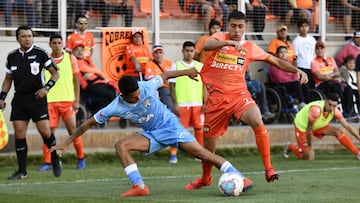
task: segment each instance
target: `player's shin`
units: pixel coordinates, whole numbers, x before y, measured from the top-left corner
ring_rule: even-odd
[[[266,129],[264,125],[262,125],[254,129],[256,142],[256,143],[259,153],[262,159],[264,165],[264,169],[267,170],[271,168],[272,168],[270,154],[270,143],[268,134]]]

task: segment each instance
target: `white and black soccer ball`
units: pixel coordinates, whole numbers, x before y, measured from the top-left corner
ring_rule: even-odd
[[[219,190],[226,196],[239,196],[241,193],[243,189],[244,185],[244,179],[239,174],[232,172],[228,173],[226,173],[222,174],[219,180],[218,185]]]

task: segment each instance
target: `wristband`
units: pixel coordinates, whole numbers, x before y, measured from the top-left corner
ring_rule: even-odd
[[[0,100],[5,100],[7,95],[7,93],[2,91],[0,93]]]
[[[44,88],[47,90],[49,90],[55,85],[55,81],[51,80],[50,80],[45,84]]]

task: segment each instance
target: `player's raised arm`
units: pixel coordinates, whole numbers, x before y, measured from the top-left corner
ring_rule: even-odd
[[[74,133],[62,144],[57,145],[50,148],[49,151],[51,152],[55,150],[60,150],[64,151],[61,153],[64,153],[67,148],[73,141],[74,140],[78,137],[84,134],[87,130],[91,128],[97,124],[96,119],[95,121],[94,117],[90,117],[76,129]]]
[[[191,68],[189,69],[180,70],[172,71],[167,71],[163,72],[160,76],[162,77],[163,81],[165,81],[169,79],[169,78],[173,78],[181,76],[188,76],[192,79],[197,81],[198,79],[196,78],[199,73],[198,72],[195,68]]]

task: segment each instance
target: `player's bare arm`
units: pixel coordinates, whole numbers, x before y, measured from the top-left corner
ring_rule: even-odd
[[[5,74],[5,77],[3,82],[1,91],[0,95],[2,99],[0,99],[0,109],[5,109],[6,105],[5,103],[5,99],[11,87],[13,79],[11,74]]]
[[[162,77],[163,81],[167,81],[169,78],[173,78],[181,76],[187,76],[196,81],[198,81],[197,75],[200,73],[194,68],[190,68],[190,69],[181,70],[173,71],[167,71],[163,72],[160,76]]]
[[[357,131],[343,118],[340,120],[339,121],[344,128],[353,135],[356,139],[360,140],[360,137]]]
[[[56,81],[58,80],[59,76],[58,72],[57,71],[57,67],[53,66],[49,68],[48,69],[49,73],[50,71],[51,76],[49,80],[47,82],[44,87],[38,90],[35,94],[37,99],[40,99],[45,97],[50,89],[54,86]]]
[[[272,64],[276,67],[286,72],[289,72],[296,73],[298,76],[301,84],[304,84],[308,82],[308,79],[307,74],[293,65],[275,56],[271,55],[269,56],[268,62]]]
[[[97,124],[96,120],[92,117],[90,118],[89,118],[75,130],[75,132],[71,135],[70,136],[63,144],[61,144],[54,146],[49,149],[49,152],[51,152],[55,150],[60,150],[64,151],[61,153],[65,153],[64,152],[67,148],[73,141],[74,140],[78,137],[84,134],[87,130],[91,128]]]

